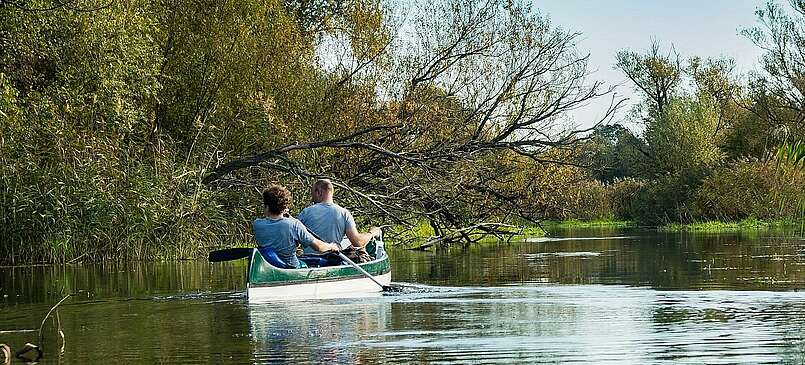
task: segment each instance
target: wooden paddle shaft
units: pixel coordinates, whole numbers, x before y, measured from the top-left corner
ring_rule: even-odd
[[[341,258],[343,260],[355,268],[359,271],[364,275],[369,278],[383,289],[386,287],[373,277],[373,276],[358,265],[341,252],[339,250],[338,254]]]

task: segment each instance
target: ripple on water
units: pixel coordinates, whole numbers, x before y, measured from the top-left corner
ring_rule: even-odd
[[[492,362],[581,362],[645,363],[681,362],[692,363],[778,363],[799,355],[791,353],[792,341],[797,341],[802,321],[790,321],[805,315],[805,294],[792,292],[728,291],[658,291],[638,287],[589,285],[580,286],[468,288],[445,288],[429,287],[425,290],[382,298],[380,302],[341,302],[342,310],[354,310],[366,306],[378,310],[367,318],[376,328],[344,337],[325,331],[317,333],[314,338],[322,349],[363,349],[391,362],[425,359],[439,363]],[[335,312],[331,307],[319,315],[328,318]],[[344,322],[337,322],[334,328],[344,329]],[[333,341],[322,340],[328,336],[338,337]]]

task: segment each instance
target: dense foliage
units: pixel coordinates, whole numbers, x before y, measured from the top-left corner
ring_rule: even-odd
[[[71,261],[116,258],[194,257],[212,247],[251,242],[249,222],[259,213],[259,190],[271,182],[280,182],[295,190],[298,210],[307,200],[308,185],[317,177],[332,177],[339,190],[338,200],[361,219],[413,228],[424,219],[442,233],[480,222],[505,222],[516,216],[531,221],[541,214],[521,203],[531,176],[554,164],[539,162],[544,155],[577,143],[581,132],[557,125],[557,118],[577,105],[609,92],[600,83],[587,81],[587,58],[575,51],[576,34],[559,30],[525,2],[491,1],[400,2],[263,0],[236,2],[168,0],[109,1],[85,0],[68,1],[0,1],[0,175],[2,259],[11,262]]]
[[[645,98],[628,116],[639,131],[607,123],[621,104],[615,100],[594,129],[574,129],[562,123],[566,113],[612,90],[590,79],[586,56],[575,48],[578,35],[558,28],[526,2],[454,0],[435,2],[321,1],[266,0],[231,2],[175,0],[75,1],[0,1],[0,258],[7,263],[82,260],[193,257],[215,247],[250,242],[250,220],[260,212],[258,191],[270,182],[281,182],[295,191],[296,211],[307,201],[307,188],[315,177],[332,177],[338,189],[337,201],[353,210],[361,223],[392,224],[400,230],[427,222],[436,234],[471,243],[469,231],[500,234],[495,226],[478,226],[479,222],[526,223],[547,219],[631,219],[648,224],[715,219],[776,219],[794,216],[803,199],[803,173],[791,164],[773,159],[781,144],[795,156],[804,137],[802,105],[803,6],[795,3],[793,12],[773,2],[760,11],[760,26],[744,33],[768,51],[761,69],[747,82],[739,81],[729,60],[684,59],[655,45],[645,53],[622,51],[615,62]]]
[[[752,74],[746,83],[733,73],[733,62],[728,59],[683,59],[672,49],[665,54],[656,43],[645,53],[626,51],[619,53],[616,65],[631,81],[643,99],[630,114],[629,123],[643,127],[639,134],[617,125],[599,127],[584,150],[592,155],[584,158],[593,168],[594,178],[608,183],[612,211],[617,218],[634,220],[641,224],[652,225],[713,220],[737,221],[749,218],[768,220],[802,220],[805,214],[805,175],[802,168],[802,141],[805,137],[805,114],[800,104],[803,98],[801,59],[805,45],[805,3],[793,2],[790,10],[772,1],[758,11],[761,26],[747,30],[743,33],[766,50],[762,69]]]

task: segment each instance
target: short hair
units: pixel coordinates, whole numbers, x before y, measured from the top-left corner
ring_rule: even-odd
[[[292,195],[284,186],[273,184],[262,192],[264,206],[273,214],[280,214],[291,207],[292,203]]]
[[[334,190],[333,184],[332,184],[331,180],[327,179],[319,179],[317,180],[316,180],[312,187],[313,191],[320,191],[318,192],[326,191],[333,192]]]

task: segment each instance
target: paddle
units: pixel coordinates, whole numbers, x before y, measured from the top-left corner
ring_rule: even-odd
[[[342,252],[338,251],[337,253],[341,259],[351,265],[365,276],[381,287],[383,291],[387,291],[391,290],[391,286],[386,286],[382,284],[374,277],[346,256]]]
[[[229,248],[210,252],[208,258],[210,262],[217,262],[234,260],[248,257],[252,254],[253,248]]]
[[[384,291],[388,291],[393,289],[389,286],[385,286],[382,284],[374,277],[350,259],[340,251],[335,251],[341,259],[351,265],[365,276],[381,287]],[[315,238],[319,240],[323,241],[318,235],[311,230],[309,228],[305,227],[310,234]]]
[[[390,286],[386,286],[382,284],[374,277],[350,259],[340,251],[335,251],[341,259],[351,265],[365,276],[370,279],[375,283],[382,288],[383,291],[389,291],[394,290]],[[315,238],[319,240],[323,241],[318,235],[311,230],[309,228],[305,227],[310,234]]]

